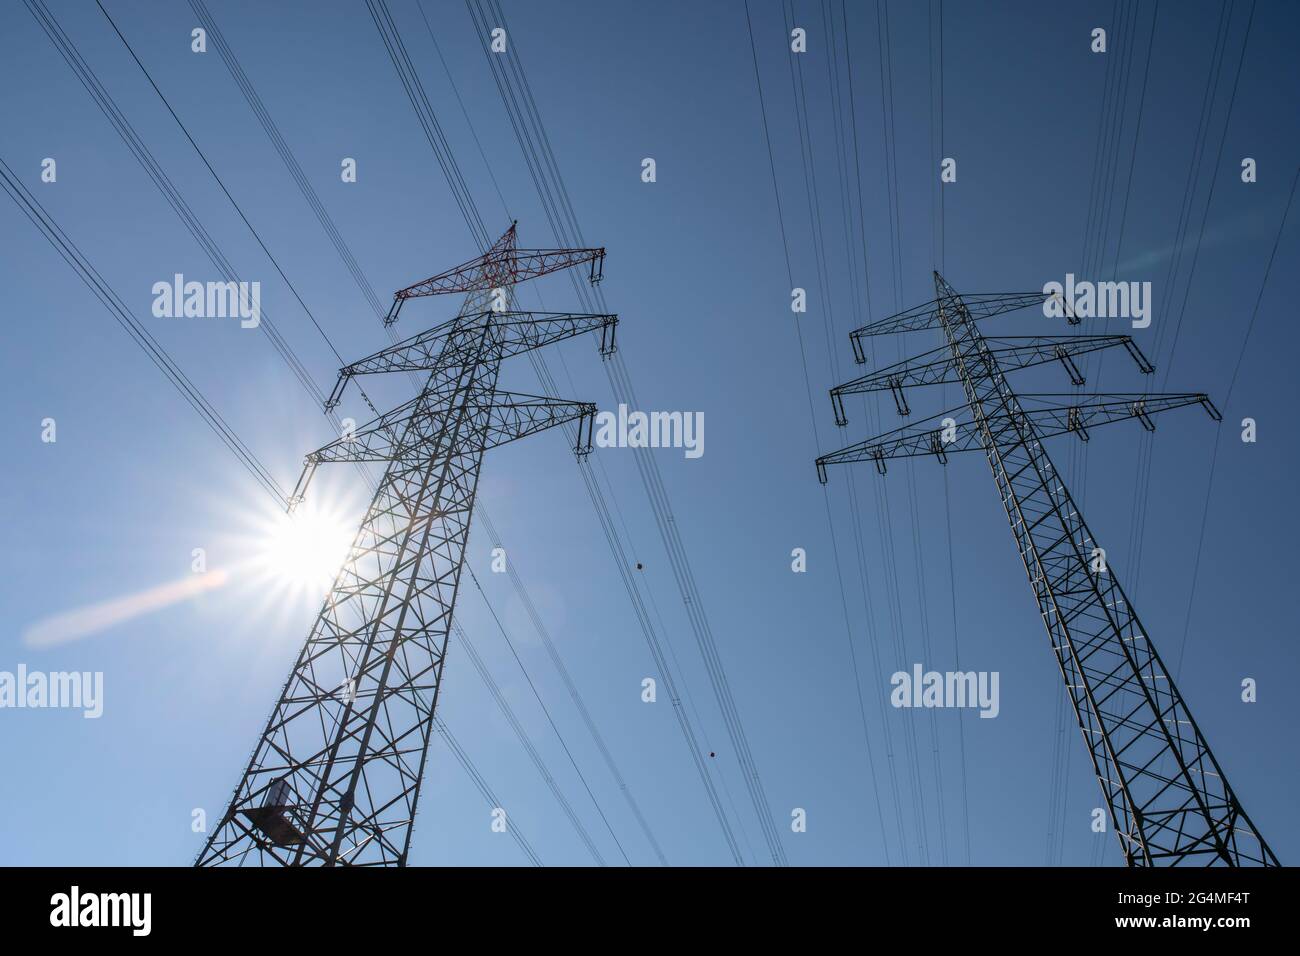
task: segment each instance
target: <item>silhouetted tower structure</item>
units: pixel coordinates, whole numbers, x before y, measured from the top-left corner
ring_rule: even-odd
[[[428,380],[416,397],[309,455],[289,506],[298,504],[318,463],[341,461],[386,463],[386,472],[224,815],[199,855],[196,865],[404,865],[407,859],[481,464],[486,450],[559,424],[578,421],[576,454],[589,453],[595,405],[499,391],[499,364],[507,357],[591,331],[600,332],[602,356],[613,353],[616,315],[520,312],[509,308],[516,282],[587,263],[593,284],[601,278],[604,249],[517,249],[514,224],[497,243],[476,259],[397,292],[386,323],[391,326],[406,299],[442,294],[469,293],[457,317],[343,368],[326,407],[335,407],[352,376],[381,372],[428,371]]]
[[[945,345],[832,389],[837,424],[846,424],[843,395],[890,390],[900,415],[909,415],[904,389],[920,384],[960,383],[966,405],[818,458],[819,479],[826,482],[826,465],[871,460],[883,475],[887,459],[932,454],[945,464],[948,452],[982,449],[987,457],[1126,862],[1130,865],[1279,865],[1276,857],[1246,815],[1162,661],[1041,441],[1070,431],[1086,442],[1092,426],[1133,418],[1152,431],[1154,412],[1199,404],[1217,421],[1221,416],[1205,394],[1017,394],[1007,382],[1006,371],[1060,360],[1075,386],[1085,384],[1073,357],[1108,347],[1125,347],[1145,374],[1154,369],[1127,335],[985,337],[976,320],[1048,301],[1042,293],[959,295],[935,272],[936,300],[850,333],[856,361],[866,363],[863,339],[888,333],[941,328]]]

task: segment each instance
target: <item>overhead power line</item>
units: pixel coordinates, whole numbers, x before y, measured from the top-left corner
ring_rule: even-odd
[[[273,476],[166,351],[133,315],[131,311],[79,248],[21,182],[7,163],[0,159],[0,183],[19,208],[77,274],[123,329],[206,423],[260,486],[282,507],[288,498]]]

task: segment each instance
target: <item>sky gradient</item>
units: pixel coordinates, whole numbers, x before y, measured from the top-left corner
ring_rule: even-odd
[[[794,76],[781,3],[750,0],[761,104],[744,3],[502,3],[585,239],[608,249],[603,294],[620,317],[619,345],[644,409],[704,412],[706,452],[654,451],[782,843],[792,865],[1120,863],[1115,837],[1089,828],[1099,794],[985,460],[974,454],[876,470],[833,468],[825,494],[812,467],[816,456],[900,424],[888,397],[850,403],[848,427],[837,429],[826,390],[856,375],[848,331],[932,298],[935,268],[962,292],[1031,291],[1067,275],[1153,282],[1152,326],[1100,321],[1083,331],[1132,333],[1157,368],[1144,378],[1119,353],[1090,364],[1090,389],[1206,391],[1224,413],[1221,426],[1193,408],[1160,417],[1154,438],[1130,421],[1048,446],[1245,807],[1284,864],[1300,856],[1293,806],[1300,775],[1292,696],[1300,662],[1294,612],[1296,328],[1285,310],[1298,242],[1289,219],[1235,381],[1234,375],[1297,167],[1295,5],[1279,2],[1161,4],[1139,3],[961,3],[936,3],[889,3],[888,65],[882,68],[878,5],[840,2],[793,5],[810,41]],[[73,710],[0,710],[0,864],[189,864],[201,845],[191,812],[219,817],[322,599],[253,569],[275,506],[8,199],[0,208],[6,298],[1,502],[7,516],[0,669],[103,672],[103,716],[89,721]],[[260,332],[226,319],[154,318],[154,282],[219,276],[27,10],[16,3],[0,42],[0,155],[273,474],[291,488],[305,454],[335,437],[320,409]],[[363,2],[267,4],[213,0],[208,7],[379,298],[479,254]],[[555,431],[487,453],[479,496],[670,864],[724,865],[731,861],[666,699],[642,703],[642,679],[657,674],[563,435]],[[387,345],[381,326],[216,54],[191,52],[189,5],[105,0],[109,12],[345,362]],[[554,242],[466,6],[440,0],[412,0],[389,4],[489,233],[518,220],[521,246]],[[602,822],[472,580],[463,580],[456,615],[607,862],[655,862],[506,576],[491,573],[491,541],[473,527],[467,558],[609,823]],[[262,307],[326,393],[340,363],[93,2],[49,8],[242,277],[262,282]],[[770,862],[630,450],[594,452],[654,620],[669,648],[748,864]],[[453,636],[439,712],[546,865],[593,862]],[[441,739],[434,738],[413,840],[412,864],[524,865],[516,843],[490,829],[489,806]],[[999,672],[1000,714],[889,708],[890,675],[915,664],[952,671]],[[593,340],[584,336],[547,354],[564,396],[616,407]],[[23,636],[55,615],[142,593],[145,611],[78,639],[35,647]],[[337,466],[316,476],[311,499],[355,525],[367,502],[358,474]],[[1172,270],[1223,9],[1230,14],[1179,266]],[[227,579],[147,611],[154,590],[190,580],[193,548]],[[520,294],[529,307],[579,310],[567,277],[549,276]],[[399,330],[409,335],[447,319],[458,303],[428,298],[405,306]],[[1068,330],[1032,310],[989,321],[986,332],[1009,335]],[[911,392],[914,419],[960,404],[952,386]],[[941,344],[933,332],[881,341],[881,363]],[[381,409],[410,398],[410,382],[399,376],[365,386]],[[1024,391],[1068,392],[1059,366],[1018,376]],[[513,359],[501,387],[539,392],[530,364]],[[1107,71],[1126,104],[1118,141],[1099,135],[1114,112]],[[792,314],[785,248],[794,285],[809,290],[808,312]],[[940,158],[959,170],[936,204]],[[1096,26],[1108,29],[1107,53],[1088,49]],[[1241,182],[1241,158],[1257,160],[1258,182]],[[340,181],[342,158],[357,159],[357,183]],[[807,833],[790,832],[792,809],[807,810]],[[808,572],[791,573],[793,548],[806,549]],[[1244,417],[1258,422],[1257,442],[1239,440]],[[41,182],[43,158],[57,159],[57,182]],[[354,390],[340,413],[367,419]],[[1258,681],[1258,702],[1241,701],[1244,678]],[[44,418],[57,421],[57,442],[40,441]]]

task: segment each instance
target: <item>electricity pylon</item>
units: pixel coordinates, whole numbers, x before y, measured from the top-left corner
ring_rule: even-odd
[[[1003,372],[1059,360],[1076,386],[1084,383],[1073,356],[1103,348],[1124,347],[1145,374],[1154,369],[1127,335],[985,338],[976,320],[1045,302],[1050,296],[1038,293],[959,296],[936,271],[936,300],[853,331],[851,340],[857,362],[866,363],[863,339],[888,333],[941,328],[946,345],[832,389],[837,424],[845,424],[843,395],[889,390],[901,415],[909,414],[904,389],[920,384],[961,383],[967,405],[818,458],[818,477],[825,483],[828,464],[872,461],[883,475],[886,459],[933,454],[944,465],[949,451],[983,449],[989,462],[1127,865],[1279,865],[1276,857],[1246,815],[1116,577],[1041,443],[1043,438],[1070,432],[1087,441],[1091,426],[1133,418],[1153,431],[1152,413],[1198,403],[1217,421],[1221,416],[1205,394],[1026,395],[1014,392]]]
[[[484,451],[562,423],[577,421],[577,455],[590,452],[595,405],[499,391],[496,386],[502,359],[590,331],[601,332],[601,355],[613,354],[617,316],[611,314],[533,313],[507,309],[516,282],[589,262],[591,282],[601,279],[604,249],[518,249],[513,226],[477,259],[397,292],[387,325],[409,298],[451,293],[469,293],[457,317],[343,368],[326,407],[335,407],[352,376],[379,372],[428,371],[428,380],[416,397],[309,455],[289,506],[299,503],[316,467],[323,462],[385,462],[387,467],[359,530],[218,827],[200,853],[195,865],[406,865],[480,469]]]

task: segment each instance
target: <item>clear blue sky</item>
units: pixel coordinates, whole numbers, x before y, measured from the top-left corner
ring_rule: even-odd
[[[1245,807],[1285,863],[1300,855],[1293,796],[1300,782],[1291,689],[1299,665],[1294,608],[1295,331],[1286,294],[1298,253],[1291,220],[1231,398],[1224,400],[1298,160],[1294,4],[1258,2],[1221,159],[1217,153],[1251,0],[1235,3],[1181,270],[1167,279],[1221,7],[1217,2],[1161,4],[1136,154],[1132,140],[1152,18],[1151,4],[943,3],[942,154],[937,131],[936,4],[889,4],[901,287],[895,287],[876,5],[847,5],[859,152],[837,140],[822,3],[796,3],[823,238],[814,244],[780,3],[750,2],[795,284],[810,289],[810,312],[793,317],[743,4],[503,3],[586,239],[608,247],[605,290],[643,407],[705,412],[707,453],[656,452],[750,744],[792,864],[853,864],[897,861],[971,863],[1118,863],[1115,839],[1088,829],[1099,795],[1077,729],[1059,722],[1066,698],[984,459],[955,456],[947,469],[952,538],[948,538],[943,470],[930,460],[890,470],[882,525],[870,465],[856,470],[866,568],[857,559],[847,470],[833,470],[829,492],[845,600],[812,459],[870,433],[860,402],[839,431],[824,391],[854,374],[848,330],[933,297],[938,157],[957,158],[958,181],[944,187],[942,271],[960,291],[1027,290],[1084,270],[1085,233],[1107,69],[1132,46],[1118,159],[1101,278],[1111,278],[1131,157],[1136,156],[1118,277],[1153,283],[1156,319],[1134,335],[1158,367],[1151,380],[1109,355],[1097,388],[1208,391],[1226,415],[1221,429],[1194,409],[1169,414],[1151,441],[1132,423],[1096,431],[1085,455],[1064,437],[1050,447],[1165,659]],[[255,550],[268,499],[10,201],[0,206],[5,298],[1,500],[6,515],[0,669],[103,671],[105,712],[0,710],[0,863],[188,864],[201,844],[190,811],[218,818],[321,600],[234,572],[228,585],[55,648],[27,647],[22,634],[48,616],[185,579],[198,546],[212,568],[238,568]],[[16,3],[0,39],[0,154],[272,472],[290,487],[305,453],[333,438],[327,422],[262,334],[230,322],[152,318],[150,287],[174,274],[215,279],[212,267],[28,12]],[[210,10],[380,297],[478,254],[363,3],[210,2]],[[480,495],[670,863],[725,864],[729,858],[664,696],[642,704],[641,680],[655,671],[566,444],[558,431],[488,454]],[[109,10],[345,359],[383,347],[382,330],[215,52],[191,53],[189,6],[112,0]],[[262,281],[264,308],[325,391],[339,365],[92,2],[50,8],[243,277]],[[765,859],[758,827],[629,450],[598,450],[625,525],[751,862]],[[592,862],[454,640],[440,712],[547,865]],[[426,0],[425,8],[524,246],[553,241],[465,6]],[[472,532],[469,558],[624,848],[636,864],[653,859],[504,576],[489,573],[489,541]],[[441,741],[434,738],[411,862],[515,865],[526,861],[510,839],[490,831],[487,805]],[[471,583],[456,612],[607,860],[621,859]],[[490,232],[510,223],[413,0],[391,0],[392,11]],[[891,673],[914,663],[950,670],[957,652],[963,669],[1000,672],[1001,714],[993,721],[955,710],[928,712],[879,710]],[[552,360],[565,394],[609,407],[613,398],[591,341],[566,342]],[[357,519],[365,502],[357,473],[345,467],[319,476],[312,497]],[[877,770],[872,783],[845,636],[846,602]],[[447,318],[455,302],[424,299],[402,312],[409,334]],[[1221,442],[1194,596],[1191,582],[1215,436]],[[860,173],[872,302],[861,294],[856,178]],[[538,284],[548,309],[579,308],[564,277]],[[918,417],[958,404],[953,388],[912,394]],[[1002,335],[1038,332],[1046,319],[1027,313],[988,323]],[[1059,368],[1023,377],[1027,391],[1068,391]],[[539,391],[527,361],[514,360],[502,386]],[[920,333],[881,348],[885,359],[937,345]],[[388,405],[409,397],[403,378],[370,391]],[[1184,310],[1183,299],[1210,182],[1214,189]],[[840,82],[845,83],[841,4],[834,4]],[[890,796],[886,733],[897,774],[901,815]],[[1095,26],[1109,29],[1109,53],[1088,51]],[[845,242],[843,160],[855,217]],[[1258,420],[1258,443],[1237,440],[1244,416]],[[358,183],[340,182],[341,158],[358,159]],[[792,807],[808,810],[807,833],[788,831]],[[807,549],[809,573],[790,573],[793,547]],[[1258,160],[1258,183],[1241,183],[1240,160]],[[58,182],[40,182],[42,158],[58,160]],[[1258,703],[1240,702],[1245,677],[1259,681]],[[642,158],[657,160],[657,183],[640,181]],[[45,417],[57,419],[57,443],[40,442]],[[888,601],[901,612],[900,656]],[[829,302],[817,276],[822,241]],[[874,598],[864,611],[861,569]]]

